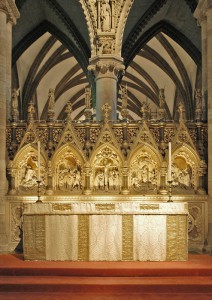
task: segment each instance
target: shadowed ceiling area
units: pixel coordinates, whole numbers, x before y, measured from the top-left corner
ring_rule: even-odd
[[[152,118],[156,118],[159,105],[158,93],[161,88],[165,88],[166,110],[166,118],[171,119],[178,119],[177,107],[181,101],[185,106],[187,120],[192,120],[194,116],[195,101],[194,96],[195,90],[201,86],[200,31],[193,16],[193,12],[197,4],[197,1],[187,1],[183,0],[177,1],[149,1],[135,0],[130,11],[124,32],[122,48],[122,54],[126,68],[125,75],[118,81],[118,86],[122,85],[127,86],[128,96],[128,106],[130,119],[137,120],[141,117],[140,109],[143,101],[148,101],[152,114]],[[19,103],[20,119],[27,120],[27,105],[32,100],[37,106],[37,119],[47,120],[47,106],[48,92],[50,88],[55,89],[55,118],[62,121],[65,117],[65,110],[66,104],[70,99],[73,106],[72,119],[77,120],[84,120],[85,98],[85,88],[89,86],[93,87],[93,79],[87,70],[90,56],[90,47],[88,31],[85,18],[79,1],[75,0],[68,1],[62,0],[54,1],[48,0],[43,1],[21,0],[15,2],[20,11],[21,17],[14,29],[13,50],[13,78],[12,82],[13,88],[20,88]],[[119,93],[118,98],[118,113],[121,109],[121,101]],[[95,96],[95,91],[93,91],[93,107],[98,100]]]

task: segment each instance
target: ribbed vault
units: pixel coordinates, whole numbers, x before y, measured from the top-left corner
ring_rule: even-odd
[[[143,1],[135,0],[130,11],[126,24],[123,38],[122,53],[127,71],[117,85],[127,85],[128,93],[128,107],[131,119],[137,120],[141,117],[140,110],[142,101],[148,101],[152,112],[152,117],[156,116],[159,105],[158,94],[161,88],[165,88],[166,106],[165,105],[167,119],[178,119],[177,108],[180,101],[184,104],[186,112],[186,118],[191,121],[194,117],[195,101],[195,89],[201,88],[201,76],[200,72],[201,64],[199,45],[200,31],[192,14],[198,2],[181,0],[176,3],[170,0],[150,1]],[[33,101],[36,105],[38,119],[47,120],[47,100],[49,88],[55,88],[55,117],[60,120],[65,118],[65,108],[67,101],[71,100],[73,107],[73,120],[82,119],[85,106],[85,87],[92,86],[94,96],[93,79],[87,71],[90,55],[90,48],[87,25],[79,0],[74,0],[69,3],[65,0],[55,1],[49,0],[33,2],[32,0],[20,0],[16,2],[21,14],[20,21],[14,29],[13,52],[13,88],[20,88],[19,104],[20,118],[26,121],[28,102]],[[120,114],[121,100],[119,93],[117,109]],[[178,9],[176,16],[169,20],[168,15],[173,16],[175,9]],[[185,11],[186,19],[181,17],[181,8]],[[93,99],[94,104],[99,99]],[[27,26],[31,18],[32,22]],[[186,30],[182,29],[185,24]],[[192,34],[187,33],[191,30]]]

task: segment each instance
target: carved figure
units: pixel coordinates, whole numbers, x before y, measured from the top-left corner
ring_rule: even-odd
[[[122,104],[122,109],[126,109],[127,107],[127,96],[128,98],[127,93],[127,86],[122,86],[120,85],[121,94]]]
[[[182,102],[180,102],[178,107],[179,117],[179,121],[181,121],[185,119],[185,108]]]
[[[49,89],[48,98],[48,110],[52,110],[50,111],[54,110],[55,102],[55,94],[54,96],[55,90],[51,88]]]
[[[201,110],[202,108],[202,94],[200,89],[197,89],[195,93],[196,107],[196,111],[197,109]]]
[[[160,108],[164,108],[165,106],[165,100],[164,89],[163,88],[159,90],[159,106]]]
[[[18,98],[20,90],[20,88],[16,89],[13,89],[12,92],[12,108],[13,110],[17,110],[18,108]]]
[[[90,109],[91,103],[91,90],[88,86],[86,89],[85,87],[85,105],[86,109]]]
[[[133,190],[139,192],[145,190],[151,191],[152,190],[156,190],[157,184],[157,173],[156,166],[153,161],[152,158],[147,156],[149,154],[146,154],[146,155],[138,157],[134,160],[131,166],[131,186]]]
[[[25,169],[25,175],[23,179],[22,180],[21,185],[26,188],[33,188],[36,184],[37,186],[37,176],[35,171],[32,167],[31,165],[27,165]]]
[[[173,164],[172,167],[172,177],[173,181],[172,185],[174,186],[189,187],[191,186],[191,175],[189,170],[187,166],[185,169],[181,169],[176,166],[176,164]]]
[[[57,173],[57,185],[59,189],[65,191],[80,190],[82,187],[82,183],[81,168],[77,161],[76,161],[74,157],[67,155],[66,157],[61,159],[58,166]]]
[[[109,0],[102,0],[101,9],[100,13],[101,23],[102,31],[107,32],[109,32],[111,29],[111,9],[110,5]]]
[[[11,104],[12,106],[11,113],[13,120],[13,121],[17,121],[18,119],[19,114],[18,107],[18,99],[20,88],[18,89],[13,89],[12,92],[12,99]]]

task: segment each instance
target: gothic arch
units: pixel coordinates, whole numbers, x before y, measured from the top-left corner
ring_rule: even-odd
[[[201,65],[201,54],[200,52],[187,37],[180,32],[174,27],[170,24],[165,21],[160,21],[148,30],[135,42],[131,40],[134,30],[136,33],[136,26],[133,30],[129,36],[129,37],[125,42],[122,48],[122,57],[124,58],[126,67],[128,66],[135,56],[143,46],[157,34],[161,32],[165,33],[166,34],[170,37],[177,43],[190,55],[197,65],[197,66]]]
[[[83,45],[84,49],[83,51],[79,51],[72,41],[58,28],[50,22],[46,20],[40,24],[40,25],[35,28],[24,37],[17,45],[13,50],[12,62],[13,66],[15,63],[25,50],[29,47],[40,37],[47,32],[51,33],[54,36],[64,45],[65,45],[68,50],[73,53],[76,58],[79,62],[84,71],[87,73],[87,67],[89,62],[90,52],[86,45]]]

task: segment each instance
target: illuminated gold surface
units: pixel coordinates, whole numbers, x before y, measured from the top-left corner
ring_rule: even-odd
[[[115,210],[115,204],[96,204],[95,206],[97,211],[110,211]]]
[[[89,260],[89,215],[79,215],[78,218],[78,260],[84,261]]]
[[[122,260],[125,261],[133,260],[133,215],[123,215],[122,218]]]
[[[38,216],[24,216],[24,256],[26,260],[45,260],[46,258],[45,236],[45,216],[41,216],[37,215]]]
[[[141,204],[140,207],[141,210],[155,210],[160,208],[159,204]]]
[[[72,210],[72,205],[70,204],[61,204],[56,203],[52,204],[52,206],[53,210],[58,211],[63,211],[70,210],[68,211]]]
[[[180,261],[187,260],[188,256],[187,245],[187,216],[185,215],[168,215],[167,218],[167,253],[166,260],[170,261],[177,260],[175,261]]]

